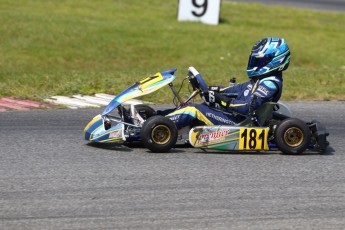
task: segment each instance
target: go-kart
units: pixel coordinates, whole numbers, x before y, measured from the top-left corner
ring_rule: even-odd
[[[158,115],[152,107],[144,103],[134,99],[151,93],[165,86],[169,86],[174,96],[174,104],[177,109],[190,103],[199,94],[203,100],[209,88],[204,80],[194,67],[190,67],[186,78],[192,88],[190,96],[183,100],[172,83],[176,79],[175,74],[176,69],[160,72],[135,83],[116,96],[106,107],[102,113],[94,117],[84,128],[85,139],[92,142],[111,143],[128,143],[136,141],[140,141],[153,152],[167,152],[178,143],[188,143],[194,147],[204,149],[211,149],[233,151],[264,151],[279,150],[286,154],[298,154],[308,150],[324,153],[329,143],[327,139],[328,131],[319,121],[306,122],[293,117],[288,107],[282,103],[268,102],[263,104],[256,110],[252,109],[243,121],[235,125],[222,125],[187,127],[178,131],[172,120],[162,115]]]

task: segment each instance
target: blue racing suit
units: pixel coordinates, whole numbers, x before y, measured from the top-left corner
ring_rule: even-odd
[[[171,119],[176,125],[178,129],[180,129],[186,126],[207,125],[233,125],[240,122],[245,119],[244,115],[248,115],[251,109],[257,109],[262,104],[266,102],[276,102],[280,99],[282,92],[282,72],[279,72],[273,75],[258,79],[251,79],[250,81],[230,87],[222,87],[217,94],[222,96],[215,102],[221,105],[221,106],[217,108],[212,107],[205,104],[190,104],[175,110],[168,111],[165,115]],[[227,94],[238,94],[234,99],[226,96]]]

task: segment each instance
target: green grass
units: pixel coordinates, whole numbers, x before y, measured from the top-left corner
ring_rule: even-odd
[[[178,67],[176,85],[181,83],[189,65],[193,65],[200,71],[209,84],[227,84],[230,77],[236,76],[240,83],[248,79],[245,71],[249,53],[252,46],[257,40],[267,36],[284,37],[290,46],[292,57],[290,66],[284,75],[284,85],[283,100],[294,100],[299,99],[324,100],[345,99],[345,14],[296,9],[258,4],[239,4],[223,2],[221,8],[221,22],[217,27],[198,23],[177,21],[177,0],[156,1],[144,0],[95,0],[91,1],[43,0],[0,0],[0,96],[12,96],[22,98],[43,99],[53,95],[91,94],[100,92],[116,94],[135,81],[160,71]],[[165,91],[161,90],[153,95],[149,95],[147,99],[164,103],[171,102],[171,95],[164,96]]]

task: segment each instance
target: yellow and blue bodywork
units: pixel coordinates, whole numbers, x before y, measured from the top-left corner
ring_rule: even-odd
[[[134,84],[126,89],[115,97],[108,105],[104,110],[102,114],[103,116],[108,114],[118,106],[124,102],[129,100],[135,98],[149,94],[167,85],[176,79],[177,78],[173,75],[176,70],[177,69],[173,69],[171,70],[157,73],[154,76],[148,77]]]
[[[268,141],[267,142],[269,129],[268,127],[252,127],[230,126],[222,125],[220,126],[200,126],[194,127],[190,130],[189,135],[189,141],[192,146],[197,148],[210,149],[242,151],[256,151],[269,150]]]
[[[101,142],[108,143],[106,142],[117,143],[122,143],[127,140],[126,139],[124,135],[124,124],[120,123],[117,124],[113,126],[109,129],[107,130],[105,129],[104,120],[100,114],[99,114],[92,119],[85,128],[84,131],[85,135],[85,139],[94,142]]]
[[[125,133],[125,126],[131,125],[120,120],[112,121],[112,126],[106,130],[104,123],[106,118],[109,119],[107,116],[115,109],[125,102],[131,99],[137,98],[144,95],[151,93],[169,84],[177,78],[173,75],[176,69],[172,69],[172,70],[160,72],[154,75],[141,80],[135,83],[117,95],[107,106],[102,113],[94,117],[86,126],[84,130],[85,139],[94,142],[101,142],[122,143],[126,141],[128,137]]]

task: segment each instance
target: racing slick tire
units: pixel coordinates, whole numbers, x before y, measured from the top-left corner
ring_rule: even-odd
[[[280,150],[285,154],[299,154],[305,151],[309,144],[311,140],[311,134],[309,128],[306,123],[298,119],[294,118],[289,118],[282,121],[277,127],[274,135],[275,141],[279,150]]]
[[[147,119],[144,123],[141,129],[141,134],[140,132],[141,139],[146,148],[147,148],[153,152],[161,153],[168,152],[176,143],[178,136],[178,131],[176,125],[168,118],[163,116],[157,115],[158,116],[153,116]]]

